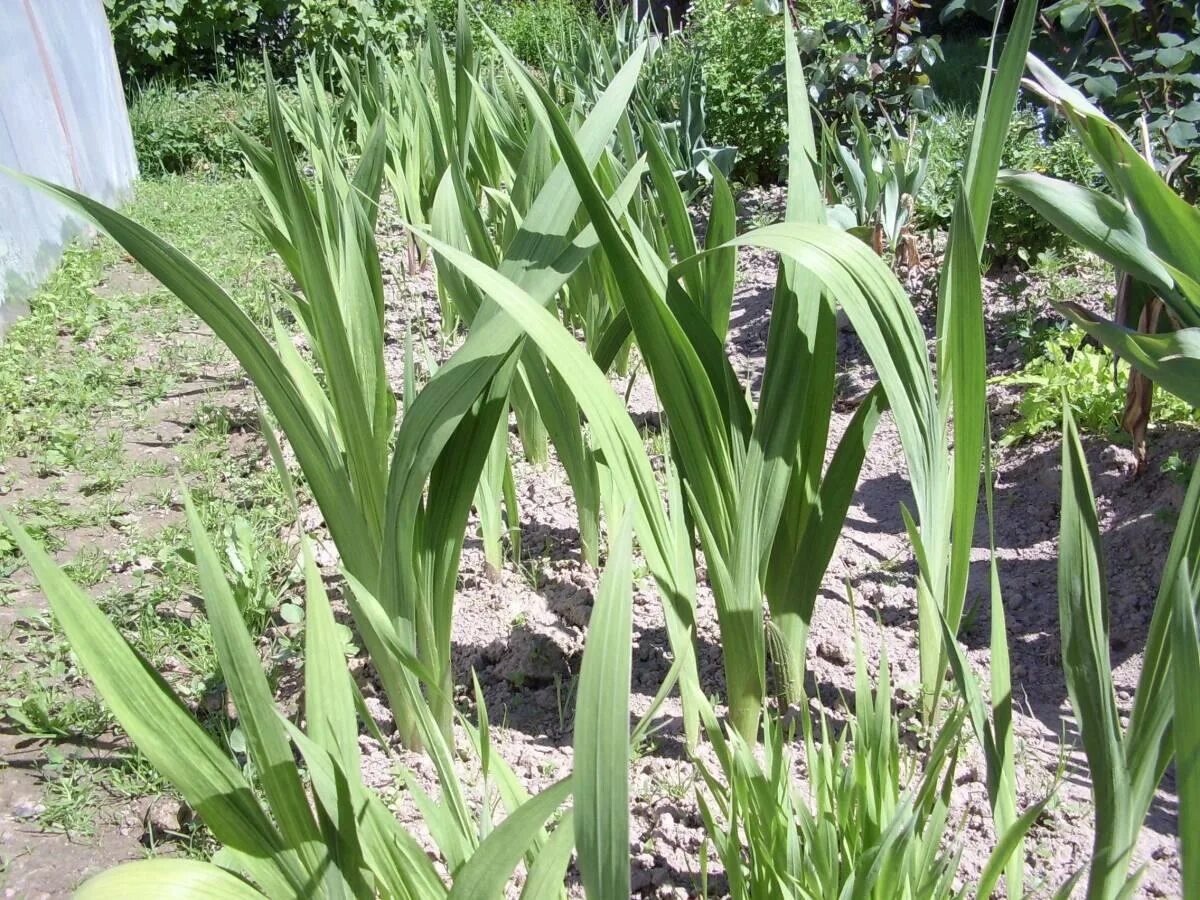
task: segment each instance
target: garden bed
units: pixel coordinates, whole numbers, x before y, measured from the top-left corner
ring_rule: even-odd
[[[101,487],[85,452],[49,463],[10,443],[1,470],[7,509],[24,512],[54,500],[46,532],[58,540],[61,563],[89,566],[109,608],[141,611],[125,619],[127,633],[153,634],[150,658],[220,728],[226,704],[204,641],[203,611],[161,540],[158,555],[141,553],[182,518],[173,471],[183,463],[187,483],[217,510],[253,502],[251,487],[271,478],[271,462],[257,428],[255,395],[205,329],[152,288],[152,279],[105,247],[58,315],[67,320],[96,304],[117,316],[105,293],[123,298],[118,310],[144,309],[124,325],[98,321],[89,339],[66,333],[30,377],[52,385],[82,352],[126,364],[117,344],[137,346],[136,380],[95,399],[95,432],[115,450]],[[535,467],[513,453],[520,518],[520,557],[497,573],[485,563],[473,521],[458,578],[453,631],[454,676],[460,709],[474,719],[471,677],[477,676],[490,718],[492,743],[531,792],[546,786],[571,768],[574,694],[598,574],[581,560],[571,490],[557,461]],[[1060,663],[1056,578],[1060,466],[1058,438],[1053,435],[995,451],[997,543],[1012,659],[1017,775],[1022,808],[1052,791],[1061,762],[1057,799],[1029,833],[1028,888],[1049,893],[1089,860],[1092,840],[1088,776],[1072,720]],[[204,853],[204,835],[153,775],[138,783],[131,750],[100,714],[99,733],[78,735],[79,720],[61,721],[63,735],[36,735],[10,713],[0,736],[0,844],[9,896],[61,896],[87,874],[145,853]],[[914,567],[899,508],[911,498],[897,435],[886,418],[872,444],[821,596],[808,645],[809,692],[814,709],[842,723],[853,700],[856,635],[874,676],[885,646],[913,747],[919,747]],[[1166,461],[1196,456],[1200,434],[1186,426],[1152,428],[1148,471],[1133,478],[1131,454],[1100,435],[1086,440],[1109,570],[1114,680],[1120,710],[1128,712],[1159,576],[1184,488]],[[695,768],[686,754],[678,699],[667,700],[632,766],[632,883],[635,897],[695,896],[705,832],[695,800]],[[47,707],[55,715],[88,693],[49,623],[44,600],[26,569],[7,557],[1,618],[6,678],[14,699],[32,696],[26,676],[52,665]],[[444,340],[432,272],[405,276],[398,235],[385,218],[380,237],[387,289],[388,360],[393,389],[402,390],[404,329],[417,337],[417,360],[447,358],[457,339]],[[1012,329],[1053,317],[1045,305],[1064,277],[1002,270],[985,280],[990,374],[1009,375],[1022,365]],[[764,254],[743,250],[730,338],[733,367],[753,386],[762,367],[775,262]],[[994,841],[981,756],[970,748],[954,779],[951,833],[964,854],[961,878],[976,877]],[[645,570],[635,584],[632,715],[643,713],[668,670],[669,652],[661,607]],[[1173,779],[1169,771],[1140,836],[1134,865],[1145,865],[1141,896],[1179,895]],[[422,756],[362,737],[364,777],[420,836],[422,817],[395,776],[393,752],[433,791],[433,771]],[[277,604],[268,610],[259,648],[279,681],[283,707],[297,705],[294,646],[299,632]],[[831,428],[840,435],[871,379],[856,337],[840,333],[839,393]],[[962,639],[980,667],[987,665],[987,559],[975,552]],[[720,638],[710,595],[700,579],[698,666],[706,693],[722,695]],[[659,411],[649,378],[614,382],[659,460]],[[926,246],[922,268],[907,278],[921,319],[931,328],[936,251]],[[295,532],[269,498],[254,525],[295,558]],[[1022,388],[994,383],[989,390],[997,439],[1011,422]],[[384,734],[393,732],[369,664],[361,656],[350,663]],[[264,250],[248,240],[226,276],[256,289]],[[1110,282],[1102,268],[1082,257],[1078,263],[1080,299],[1098,303]],[[46,816],[71,797],[64,778],[93,793],[73,820]],[[318,559],[336,600],[342,586],[331,542],[318,546]],[[275,554],[270,565],[286,578],[281,603],[298,603],[302,591]],[[714,859],[708,870],[710,892],[722,894],[720,868]],[[305,507],[301,525],[320,534],[316,507]],[[773,199],[759,197],[743,215],[758,217]],[[478,779],[473,757],[462,759],[466,780]],[[95,776],[107,768],[125,773],[119,783]],[[225,213],[249,211],[240,192]],[[174,202],[169,191],[156,187],[163,205]],[[99,510],[98,497],[122,509]],[[1026,279],[1017,300],[1012,279]],[[7,346],[21,348],[20,328]]]

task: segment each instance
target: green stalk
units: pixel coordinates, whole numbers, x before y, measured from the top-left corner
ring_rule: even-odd
[[[938,617],[945,616],[953,633],[957,633],[963,613],[978,506],[980,465],[984,444],[986,357],[984,344],[980,261],[995,191],[1001,151],[1010,124],[1037,10],[1036,0],[1019,0],[998,64],[994,69],[989,55],[975,125],[951,226],[950,244],[939,280],[937,324],[939,409],[946,437],[953,422],[953,449],[939,451],[947,459],[943,475],[934,481],[919,519],[925,560],[919,591],[918,622],[924,719],[934,720],[947,662]]]
[[[1200,562],[1200,467],[1192,477],[1167,558],[1152,619],[1128,727],[1122,730],[1115,699],[1109,653],[1108,596],[1099,529],[1086,461],[1070,409],[1064,398],[1062,519],[1059,552],[1059,601],[1063,659],[1069,697],[1077,719],[1090,774],[1094,808],[1094,836],[1087,891],[1090,900],[1110,900],[1127,895],[1132,886],[1128,871],[1138,834],[1175,746],[1171,732],[1173,707],[1172,612],[1182,604],[1196,608],[1198,597],[1188,575]]]

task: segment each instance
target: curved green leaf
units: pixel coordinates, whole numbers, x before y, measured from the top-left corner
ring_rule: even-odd
[[[177,859],[147,859],[124,864],[108,870],[86,881],[72,896],[77,900],[261,900],[264,896],[250,885],[218,866],[197,860]]]
[[[1007,172],[1000,174],[998,183],[1018,196],[1067,237],[1106,260],[1118,269],[1146,282],[1159,292],[1174,291],[1174,280],[1160,259],[1149,248],[1141,221],[1124,205],[1109,195],[1094,189],[1038,174]]]
[[[572,780],[568,777],[547,788],[523,804],[504,820],[479,846],[471,858],[456,875],[449,900],[494,900],[501,895],[506,884],[529,847],[540,835],[547,821],[569,796],[572,789]]]

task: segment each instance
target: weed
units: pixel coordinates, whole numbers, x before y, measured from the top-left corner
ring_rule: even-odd
[[[1092,345],[1081,330],[1072,326],[1043,338],[1039,353],[1017,374],[996,379],[997,383],[1019,387],[1021,391],[1016,420],[1006,427],[1000,441],[1002,446],[1010,446],[1056,430],[1061,423],[1061,401],[1065,392],[1076,420],[1084,431],[1108,435],[1119,430],[1125,402],[1123,375],[1128,368]],[[1164,391],[1156,391],[1156,419],[1165,422],[1200,422],[1195,410],[1184,401]]]
[[[49,665],[38,680],[24,674],[5,685],[6,701],[0,711],[11,725],[27,736],[42,739],[86,739],[98,736],[111,727],[113,720],[101,703],[94,697],[67,690],[50,680],[55,678],[54,665]]]
[[[43,768],[43,774],[47,777],[43,800],[44,809],[39,816],[40,825],[47,830],[63,832],[73,839],[89,839],[95,834],[101,801],[101,797],[92,771],[86,766],[68,758],[59,758]]]
[[[1194,463],[1186,461],[1178,452],[1173,452],[1161,465],[1161,471],[1178,484],[1187,485],[1191,480],[1194,469]]]

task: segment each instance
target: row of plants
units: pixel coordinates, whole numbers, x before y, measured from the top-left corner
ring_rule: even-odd
[[[189,509],[196,562],[216,649],[253,762],[249,779],[203,731],[126,640],[7,513],[3,518],[34,569],[79,659],[130,738],[197,811],[223,848],[211,861],[151,860],[125,865],[84,885],[83,895],[159,894],[164,886],[210,896],[499,897],[524,863],[523,897],[561,896],[572,857],[588,897],[629,894],[629,758],[655,713],[629,728],[633,547],[659,589],[673,660],[654,707],[678,686],[701,784],[697,800],[733,896],[956,896],[957,857],[944,844],[964,720],[983,750],[997,842],[971,896],[1025,893],[1024,836],[1050,798],[1019,810],[1000,573],[992,559],[990,671],[981,679],[959,645],[981,488],[992,517],[981,268],[997,182],[1153,288],[1184,325],[1195,279],[1180,253],[1200,235],[1193,216],[1119,131],[1032,57],[1028,68],[1128,204],[1089,188],[999,172],[1034,25],[1036,2],[1022,0],[984,87],[958,184],[939,284],[935,361],[907,294],[868,234],[833,227],[819,162],[837,141],[815,131],[799,43],[787,9],[778,27],[787,94],[788,194],[784,222],[738,233],[732,194],[716,155],[657,117],[661,88],[642,79],[651,42],[631,17],[589,32],[576,53],[553,58],[537,78],[484,23],[489,53],[478,52],[466,6],[460,3],[452,48],[435,27],[411,56],[378,53],[303,67],[287,104],[266,77],[269,145],[243,133],[240,143],[262,203],[255,222],[295,281],[265,334],[210,277],[152,232],[70,189],[28,179],[90,218],[198,315],[240,362],[271,414],[264,428],[290,496],[314,501],[340,557],[344,599],[406,745],[428,753],[440,781],[437,801],[405,776],[438,848],[435,861],[360,779],[357,734],[374,727],[346,667],[325,586],[301,537],[306,573],[303,717],[283,718],[208,537]],[[576,699],[573,773],[532,798],[492,746],[481,701],[472,722],[454,705],[450,633],[459,561],[474,509],[489,561],[505,566],[520,542],[506,435],[512,417],[529,460],[543,460],[552,444],[575,493],[584,558],[606,566],[595,600]],[[1200,790],[1197,710],[1175,700],[1200,668],[1191,573],[1200,552],[1200,477],[1193,478],[1167,561],[1130,724],[1117,715],[1108,658],[1106,584],[1094,503],[1074,420],[1063,415],[1063,490],[1059,590],[1065,675],[1091,773],[1096,814],[1093,857],[1057,895],[1087,876],[1089,897],[1127,896],[1134,842],[1166,766],[1175,759],[1182,809]],[[885,661],[873,687],[860,659],[855,722],[845,745],[804,714],[799,725],[810,776],[808,796],[791,779],[792,734],[781,711],[802,702],[808,626],[876,425],[886,410],[900,433],[915,506],[903,510],[918,571],[919,710],[929,745],[915,774],[908,774]],[[410,269],[432,257],[447,318],[466,329],[465,342],[420,385],[410,364],[398,399],[384,369],[384,288],[376,234],[385,184],[411,238]],[[762,383],[753,396],[736,373],[726,346],[741,246],[780,256]],[[1062,311],[1156,382],[1191,403],[1197,357],[1189,330],[1134,334],[1071,306]],[[846,314],[880,379],[830,448],[839,308]],[[697,553],[715,598],[724,660],[724,720],[702,687],[695,655]],[[666,420],[667,466],[659,471],[609,377],[637,365],[651,378]],[[473,807],[455,761],[456,721],[507,815],[495,823],[489,802]],[[1200,890],[1196,829],[1181,821],[1185,885]],[[710,196],[706,223],[695,222],[688,203],[702,185]],[[298,478],[283,464],[276,427],[296,458]],[[1048,190],[1070,199],[1050,209],[1038,199]],[[681,81],[680,115],[693,108]]]
[[[862,117],[884,137],[932,125],[941,144],[940,120],[956,118],[956,108],[940,106],[935,89],[936,73],[944,61],[943,38],[949,35],[956,55],[966,48],[968,58],[952,63],[958,78],[975,85],[981,68],[974,49],[982,21],[994,17],[995,2],[946,4],[936,15],[924,4],[810,0],[793,5],[800,28],[798,40],[812,102],[839,135],[853,131],[852,117]],[[206,76],[236,67],[240,59],[266,48],[285,70],[307,52],[360,54],[370,45],[404,55],[420,40],[430,14],[442,29],[454,30],[453,0],[357,0],[351,5],[310,0],[233,0],[201,6],[168,0],[106,0],[123,69],[142,80],[154,74]],[[1184,195],[1194,200],[1200,89],[1192,72],[1200,26],[1189,3],[1059,0],[1039,21],[1038,42],[1054,65],[1093,100],[1102,100],[1129,134],[1137,136]],[[778,12],[780,2],[727,4],[722,0],[696,0],[663,40],[676,70],[694,63],[708,102],[712,143],[740,147],[739,178],[772,184],[785,173],[786,108],[779,82],[782,43],[763,7]],[[481,6],[481,19],[494,29],[521,60],[537,68],[586,42],[585,33],[600,22],[595,5],[574,0],[506,0]],[[606,21],[630,14],[629,4],[605,9]],[[953,193],[952,178],[936,182],[943,201]],[[1045,123],[1036,123],[1037,137],[1047,143],[1055,136]]]
[[[854,2],[804,4],[798,42],[809,79],[810,98],[826,122],[834,146],[856,144],[861,173],[835,174],[826,186],[827,194],[847,199],[857,214],[854,225],[871,228],[887,219],[887,244],[895,248],[901,227],[946,228],[951,218],[958,166],[974,129],[969,114],[933,103],[927,75],[937,60],[936,39],[923,37],[911,10],[898,20],[884,16],[872,21]],[[682,154],[689,156],[710,145],[724,174],[743,180],[774,182],[782,172],[786,136],[784,99],[775,84],[782,48],[778,29],[756,9],[695,3],[686,27],[667,36],[648,61],[647,102],[659,120],[677,123]],[[212,58],[217,72],[202,78],[157,77],[131,89],[130,114],[137,153],[145,174],[240,171],[240,149],[229,127],[210,128],[214,118],[265,140],[268,131],[261,65],[231,52]],[[629,27],[629,9],[601,20],[587,8],[565,0],[553,3],[487,4],[474,32],[486,21],[522,61],[546,73],[572,70],[582,49],[593,45],[613,28]],[[1043,124],[1026,112],[1006,141],[1005,165],[1075,180],[1094,172],[1082,147],[1069,133],[1047,141]],[[1023,205],[1002,194],[988,235],[988,256],[995,262],[1034,260],[1043,251],[1061,249],[1062,243]],[[321,39],[321,55],[363,56],[363,44]],[[439,29],[453,31],[454,3],[445,1],[430,8]],[[391,55],[406,52],[413,28],[404,27],[401,42],[371,40],[373,46]],[[897,177],[887,160],[900,158],[923,173],[920,179]],[[882,81],[873,67],[882,59],[899,73]],[[856,183],[865,177],[879,182],[869,199]],[[899,53],[911,38],[920,42],[913,52]],[[424,28],[420,13],[409,12],[407,18]],[[307,45],[292,41],[293,53]]]

